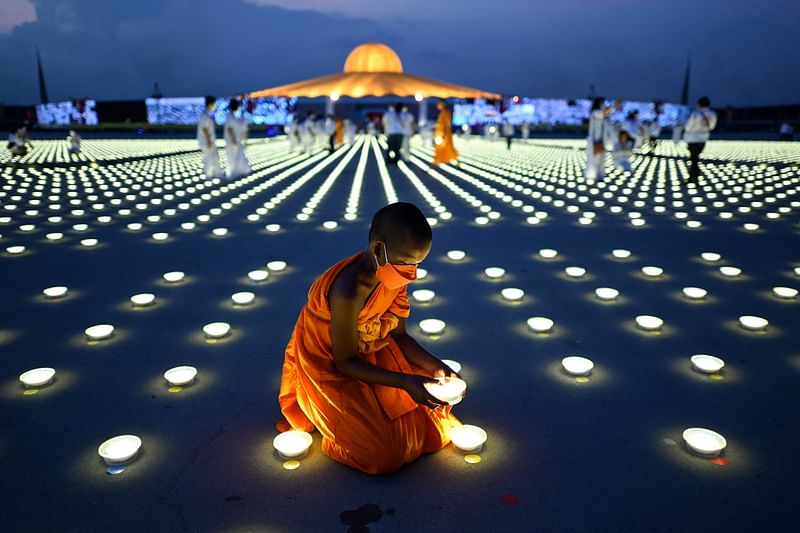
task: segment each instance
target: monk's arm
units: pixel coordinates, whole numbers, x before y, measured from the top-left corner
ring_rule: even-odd
[[[402,352],[410,362],[421,368],[433,376],[443,376],[456,375],[451,369],[435,356],[429,352],[412,337],[406,331],[404,318],[400,318],[397,327],[390,333],[397,343]]]
[[[424,383],[431,380],[422,376],[391,371],[372,364],[358,357],[358,344],[357,321],[364,297],[355,290],[347,290],[346,284],[337,279],[329,294],[329,299],[331,310],[331,322],[330,326],[335,366],[337,370],[346,376],[368,383],[389,386],[403,389],[417,402],[432,408],[440,406],[442,402],[430,395],[424,387]]]

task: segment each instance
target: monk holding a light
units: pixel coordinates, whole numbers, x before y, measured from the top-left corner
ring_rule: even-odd
[[[459,156],[453,145],[452,126],[452,115],[444,101],[438,101],[437,106],[439,113],[434,132],[435,155],[434,156],[433,165],[446,164],[457,162]]]
[[[385,206],[376,213],[371,224],[368,248],[333,265],[313,283],[286,349],[279,398],[282,413],[288,423],[279,423],[279,430],[297,429],[311,432],[318,428],[322,436],[322,451],[332,459],[371,474],[391,472],[423,454],[438,451],[449,443],[449,430],[461,423],[450,413],[451,407],[430,394],[424,384],[459,377],[447,365],[431,354],[407,333],[405,322],[410,310],[406,286],[416,278],[417,265],[425,259],[431,249],[432,233],[426,218],[414,204],[400,202]]]

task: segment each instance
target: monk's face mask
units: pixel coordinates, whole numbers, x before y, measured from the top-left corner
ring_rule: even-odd
[[[409,265],[395,265],[389,262],[385,241],[383,247],[385,259],[385,263],[381,265],[378,260],[377,256],[375,256],[377,266],[376,275],[379,281],[391,290],[396,290],[408,284],[416,279],[416,273],[417,267],[415,264]]]

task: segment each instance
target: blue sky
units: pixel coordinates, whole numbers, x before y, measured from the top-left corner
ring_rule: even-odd
[[[689,50],[693,56],[692,97],[708,94],[716,105],[755,105],[800,102],[800,70],[795,56],[800,49],[800,3],[795,0],[745,1],[675,0],[668,2],[565,0],[405,0],[401,2],[364,0],[45,0],[0,0],[0,101],[7,103],[36,103],[35,46],[40,46],[51,100],[85,97],[100,99],[136,99],[148,96],[156,80],[166,96],[239,93],[339,71],[349,50],[362,42],[381,41],[396,49],[409,72],[504,93],[541,97],[584,97],[592,83],[602,95],[642,100],[679,98],[684,66]]]

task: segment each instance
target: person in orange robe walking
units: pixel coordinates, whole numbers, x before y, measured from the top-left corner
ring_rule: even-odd
[[[433,162],[433,165],[446,164],[457,162],[459,156],[453,145],[452,126],[452,114],[443,101],[438,101],[437,106],[439,113],[434,133],[435,154]]]
[[[462,425],[451,412],[451,407],[430,394],[425,387],[427,383],[459,376],[415,341],[406,331],[405,321],[410,311],[406,285],[415,279],[417,266],[429,254],[432,238],[431,228],[424,216],[414,204],[398,202],[381,208],[373,218],[367,249],[334,264],[313,283],[286,348],[279,397],[281,411],[287,422],[278,423],[278,430],[298,429],[310,432],[317,428],[322,436],[322,452],[334,460],[371,474],[391,472],[427,453],[438,451],[449,443],[449,429]]]

